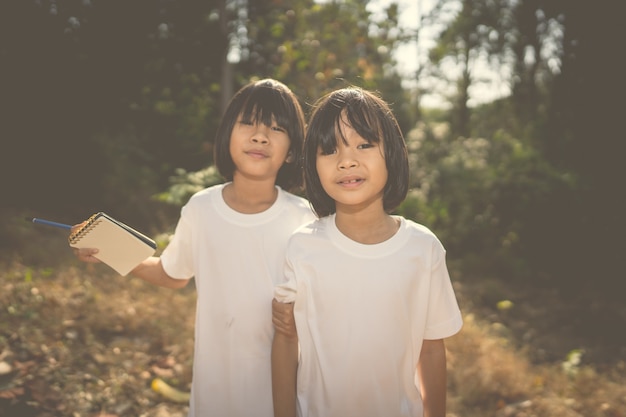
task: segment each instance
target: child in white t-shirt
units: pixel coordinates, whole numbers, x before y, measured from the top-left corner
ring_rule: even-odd
[[[405,218],[389,214],[407,197],[409,169],[406,146],[396,120],[387,104],[375,94],[358,88],[345,88],[329,94],[317,102],[308,127],[304,148],[304,167],[307,196],[319,219],[299,229],[289,240],[286,258],[286,282],[276,288],[274,318],[278,330],[285,310],[276,303],[292,303],[297,335],[277,331],[273,341],[272,361],[275,416],[328,417],[340,416],[379,417],[445,417],[446,389],[446,353],[443,339],[457,333],[462,326],[462,318],[448,273],[443,245],[429,229]]]
[[[273,333],[271,306],[274,287],[281,281],[287,238],[299,226],[316,218],[306,200],[286,191],[302,185],[301,159],[304,124],[303,112],[295,95],[283,84],[271,79],[264,79],[247,85],[237,92],[228,105],[216,135],[215,148],[215,161],[220,174],[229,182],[208,188],[193,195],[182,210],[173,238],[160,257],[150,257],[130,273],[152,284],[172,288],[182,288],[194,276],[197,294],[193,374],[189,416],[269,417],[273,415],[270,356]],[[88,262],[99,262],[94,256],[97,249],[75,250],[79,259]]]

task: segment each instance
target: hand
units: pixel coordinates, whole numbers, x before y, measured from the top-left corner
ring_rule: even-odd
[[[80,260],[84,262],[91,263],[100,263],[101,261],[93,256],[98,253],[98,249],[92,248],[72,248],[75,256]],[[71,229],[71,233],[73,233],[87,223],[87,221],[79,224],[73,225]]]
[[[276,331],[281,333],[290,338],[297,337],[297,331],[293,311],[294,303],[282,303],[273,298],[272,303],[272,321]]]

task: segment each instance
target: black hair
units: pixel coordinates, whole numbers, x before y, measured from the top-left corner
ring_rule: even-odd
[[[260,122],[271,127],[273,118],[277,125],[285,129],[290,139],[290,161],[283,164],[277,175],[276,184],[286,190],[291,190],[302,186],[302,151],[304,136],[305,121],[302,109],[296,96],[287,86],[280,82],[272,79],[265,79],[248,83],[233,96],[226,109],[216,133],[214,153],[214,160],[220,175],[228,181],[232,181],[236,168],[230,153],[230,138],[235,124],[240,117],[253,122]]]
[[[384,154],[388,177],[383,194],[383,206],[386,212],[390,213],[404,200],[408,192],[409,176],[408,154],[405,141],[396,119],[387,103],[375,93],[356,87],[348,87],[327,94],[315,103],[306,134],[304,146],[304,172],[306,195],[319,218],[336,212],[335,202],[323,189],[316,167],[316,159],[320,148],[324,153],[336,149],[338,140],[346,141],[340,128],[342,121],[348,124],[362,137],[370,143],[378,143],[383,142]]]

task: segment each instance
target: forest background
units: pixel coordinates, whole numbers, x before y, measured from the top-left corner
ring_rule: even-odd
[[[6,0],[0,6],[0,101],[2,108],[0,167],[0,363],[9,367],[0,376],[0,414],[23,407],[36,415],[47,407],[71,415],[67,398],[62,409],[28,378],[23,364],[51,359],[37,347],[26,349],[26,333],[54,338],[51,328],[65,335],[41,345],[61,344],[72,352],[65,330],[95,306],[86,302],[80,310],[71,310],[65,302],[71,294],[44,297],[48,303],[33,304],[47,285],[73,283],[90,295],[84,284],[103,271],[78,265],[67,248],[63,231],[31,226],[23,218],[34,216],[74,224],[101,210],[155,237],[163,244],[175,225],[181,206],[193,191],[221,181],[212,166],[212,142],[224,105],[238,88],[253,78],[275,77],[290,86],[299,97],[307,114],[314,99],[336,88],[353,84],[377,91],[392,105],[410,148],[412,189],[398,212],[428,226],[444,241],[464,312],[504,338],[532,364],[568,364],[622,382],[626,357],[623,251],[625,201],[623,152],[624,32],[614,2],[575,2],[567,0],[438,0],[414,29],[397,25],[403,6],[385,1],[382,14],[372,14],[366,1],[122,0]],[[525,393],[502,393],[491,379],[492,393],[459,392],[453,410],[471,409],[504,413],[508,404],[524,404]],[[402,45],[418,41],[426,28],[437,33],[413,75],[399,73],[396,52]],[[510,95],[471,106],[471,91],[484,81],[477,66],[486,65],[505,79]],[[622,389],[611,399],[590,400],[592,414],[578,402],[562,404],[573,415],[625,415],[626,397]],[[594,398],[605,395],[570,383],[558,396]],[[93,330],[81,329],[97,339],[131,331],[113,331],[89,322]],[[58,388],[63,377],[42,366],[39,376]],[[445,91],[440,106],[424,106],[424,97]],[[129,300],[151,311],[151,300]],[[134,286],[136,290],[163,297],[163,293]],[[190,292],[180,304],[193,306]],[[44,317],[62,322],[57,330]],[[108,276],[123,288],[126,281]],[[123,289],[106,287],[114,295]],[[472,377],[484,378],[484,368]],[[179,376],[179,388],[189,381]],[[105,402],[87,407],[93,412]]]

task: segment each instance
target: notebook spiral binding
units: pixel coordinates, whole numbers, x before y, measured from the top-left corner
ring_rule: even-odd
[[[75,244],[83,238],[87,234],[98,224],[100,223],[100,217],[102,213],[96,213],[88,219],[86,224],[75,232],[70,234],[68,238],[70,244]]]

